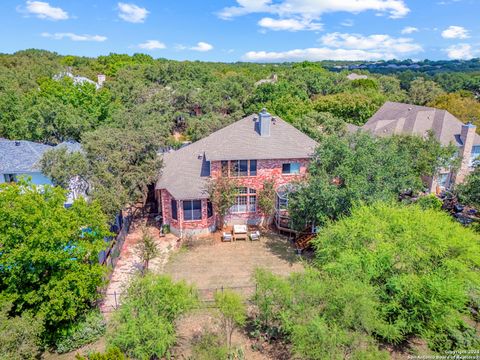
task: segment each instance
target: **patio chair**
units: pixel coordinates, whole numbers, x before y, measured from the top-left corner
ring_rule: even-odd
[[[250,240],[253,241],[259,241],[260,239],[260,231],[256,230],[257,231],[251,231],[249,234]]]
[[[222,241],[227,242],[231,242],[233,237],[232,238],[232,234],[228,232],[223,232],[222,237]]]

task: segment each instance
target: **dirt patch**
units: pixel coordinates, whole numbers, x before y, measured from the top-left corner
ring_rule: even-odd
[[[106,341],[104,336],[98,340],[81,348],[68,353],[61,354],[46,352],[42,355],[42,360],[74,360],[77,354],[83,355],[87,355],[94,352],[104,352],[106,349]]]
[[[192,359],[192,344],[206,332],[216,333],[222,335],[215,309],[211,309],[203,308],[190,313],[181,318],[177,322],[177,345],[171,350],[177,359]],[[266,355],[254,350],[255,346],[255,341],[248,337],[246,333],[241,329],[234,332],[232,339],[232,347],[242,349],[246,359],[251,360],[276,360],[276,358]]]

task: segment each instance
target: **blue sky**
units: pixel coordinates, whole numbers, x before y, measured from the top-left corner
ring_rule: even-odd
[[[341,60],[371,60],[395,58],[400,59],[467,59],[480,56],[480,0],[207,0],[125,0],[121,1],[101,0],[43,0],[1,0],[0,5],[0,22],[2,29],[0,40],[0,52],[9,53],[28,48],[41,48],[64,54],[92,56],[103,55],[111,52],[132,54],[138,52],[147,53],[155,57],[183,60],[234,61],[291,61],[336,59]]]

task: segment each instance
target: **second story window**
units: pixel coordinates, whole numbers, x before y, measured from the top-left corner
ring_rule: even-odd
[[[229,162],[230,166],[228,167],[228,161],[222,161],[222,176],[227,176],[227,172],[229,168],[229,176],[236,177],[257,176],[257,160],[232,160]]]
[[[299,174],[300,172],[300,163],[295,162],[293,163],[286,163],[282,164],[282,174]]]

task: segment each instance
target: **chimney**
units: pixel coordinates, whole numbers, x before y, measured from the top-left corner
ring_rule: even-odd
[[[100,87],[102,87],[104,83],[106,80],[106,76],[103,74],[98,74],[97,77],[97,82]]]
[[[462,141],[462,145],[459,150],[459,154],[461,158],[461,164],[456,176],[455,181],[456,184],[462,183],[470,171],[470,166],[471,156],[476,130],[476,126],[470,122],[466,123],[468,124],[463,124],[461,129],[460,140]]]
[[[269,137],[270,135],[270,130],[272,117],[264,107],[260,113],[259,112],[258,128],[260,136],[265,137]]]

